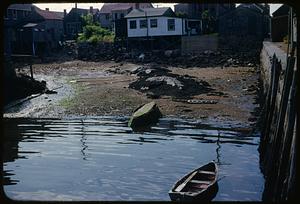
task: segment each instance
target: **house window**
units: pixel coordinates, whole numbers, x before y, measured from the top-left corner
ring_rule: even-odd
[[[168,19],[168,31],[174,31],[175,29],[175,19]]]
[[[115,13],[115,20],[118,19],[118,13]]]
[[[130,29],[136,29],[136,20],[131,20],[130,23]]]
[[[107,20],[109,20],[109,14],[105,14],[106,21]]]
[[[7,19],[8,17],[8,10],[6,9],[5,11],[4,18]]]
[[[15,20],[17,17],[17,11],[16,10],[12,10],[12,15]]]
[[[140,20],[140,28],[147,28],[147,20]]]
[[[157,26],[157,19],[150,19],[150,27],[152,28],[156,28]]]
[[[121,13],[120,16],[120,18],[124,18],[124,13]]]

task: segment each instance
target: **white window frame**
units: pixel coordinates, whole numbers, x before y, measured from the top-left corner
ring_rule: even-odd
[[[150,28],[157,28],[158,26],[158,19],[150,19]],[[155,26],[152,25],[155,24]]]
[[[175,19],[167,19],[167,23],[168,31],[175,31],[175,23]],[[171,24],[170,21],[173,21],[174,23]],[[173,28],[171,27],[172,25],[173,24]]]
[[[129,20],[129,28],[132,29],[137,29],[137,21],[135,20]],[[134,28],[131,26],[131,22],[135,22],[135,27]]]
[[[148,25],[147,19],[143,19],[139,20],[140,25],[140,29],[145,29],[149,26]],[[145,26],[144,24],[145,22]],[[141,26],[143,25],[143,27]],[[143,21],[143,24],[142,23]]]

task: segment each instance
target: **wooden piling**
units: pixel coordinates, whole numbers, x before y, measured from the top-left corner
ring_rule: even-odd
[[[265,176],[265,187],[263,195],[263,201],[286,201],[295,197],[295,175],[296,171],[295,156],[296,145],[295,141],[297,117],[296,110],[296,103],[297,82],[296,78],[297,74],[297,70],[295,70],[295,64],[296,60],[295,53],[295,44],[293,44],[289,53],[287,65],[284,71],[284,79],[280,77],[281,64],[275,55],[273,56],[271,74],[271,83],[268,88],[265,101],[264,111],[264,118],[265,124],[262,133],[261,141],[259,149],[262,169]]]
[[[299,78],[297,79],[299,72],[299,68],[295,65],[299,63],[296,56],[296,43],[292,35],[296,27],[294,26],[289,26],[289,42],[286,60],[287,60],[286,66],[283,72],[279,71],[280,63],[274,54],[271,65],[271,71],[270,80],[268,80],[268,74],[266,74],[264,79],[267,88],[264,109],[263,120],[265,124],[262,130],[261,142],[259,147],[261,167],[265,177],[265,187],[262,200],[274,202],[289,201],[296,198],[296,142],[296,137],[299,126],[297,118],[298,118],[298,112],[296,112],[296,104],[299,104],[299,96],[297,99],[297,95],[299,84]],[[289,21],[290,25],[294,25],[293,21],[294,17],[291,9]],[[268,70],[268,67],[264,67],[263,70]],[[278,75],[278,70],[280,74]]]

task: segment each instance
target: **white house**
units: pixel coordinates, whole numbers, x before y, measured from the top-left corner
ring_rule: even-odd
[[[154,8],[134,9],[128,14],[125,17],[127,21],[127,33],[129,38],[136,37],[147,37],[170,36],[181,36],[187,34],[187,20],[183,18],[177,17],[171,8],[164,7],[162,8]]]

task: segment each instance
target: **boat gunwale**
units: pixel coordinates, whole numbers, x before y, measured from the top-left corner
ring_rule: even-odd
[[[183,196],[187,196],[186,195],[195,197],[195,196],[199,195],[204,192],[210,188],[214,185],[216,184],[218,175],[218,168],[217,164],[213,161],[211,161],[204,165],[199,167],[199,168],[193,170],[187,174],[174,184],[169,192],[169,196],[171,194],[175,195],[175,194]],[[215,171],[215,177],[213,181],[209,184],[208,183],[207,187],[195,192],[188,192],[190,191],[184,192],[180,191],[176,192],[175,189],[177,187],[187,179],[193,172],[201,170],[201,169],[207,165],[211,164],[211,163],[213,164],[215,168],[214,173]],[[187,182],[187,184],[190,183],[191,180]]]

